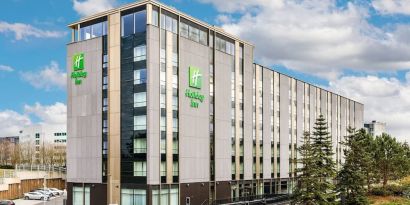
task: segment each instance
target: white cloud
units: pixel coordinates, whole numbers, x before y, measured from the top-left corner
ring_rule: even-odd
[[[199,0],[203,2],[212,3],[224,15],[234,13],[240,16],[238,19],[222,24],[221,27],[228,32],[247,40],[255,45],[255,59],[260,63],[268,66],[275,65],[282,65],[288,68],[308,73],[328,79],[336,79],[346,69],[351,69],[376,72],[381,71],[392,71],[410,68],[410,25],[397,25],[388,31],[374,26],[368,22],[370,15],[367,7],[349,2],[344,8],[337,7],[335,0],[259,0],[255,1],[247,0],[233,0],[222,3],[218,0]]]
[[[0,110],[0,137],[9,136],[14,136],[18,135],[20,130],[27,126],[38,124],[49,125],[54,125],[65,126],[66,124],[67,108],[65,104],[60,102],[56,102],[55,104],[49,105],[43,105],[39,103],[35,103],[34,105],[24,105],[24,113],[19,113],[12,110]],[[39,121],[35,123],[33,122],[37,120],[32,120],[32,117],[36,117]]]
[[[67,109],[66,105],[60,102],[57,102],[53,105],[44,106],[39,103],[35,103],[35,105],[29,106],[31,105],[26,105],[24,106],[24,110],[26,114],[33,114],[39,118],[42,122],[42,123],[51,124],[65,124],[66,122],[67,113]]]
[[[18,113],[14,111],[10,110],[2,110],[4,111],[0,111],[0,136],[17,136],[19,132],[23,126],[26,126],[31,124],[31,120],[30,119],[27,115]]]
[[[36,88],[48,90],[51,90],[55,88],[64,89],[66,86],[66,80],[67,74],[59,68],[59,66],[57,62],[53,61],[51,61],[50,65],[45,66],[44,68],[38,71],[34,72],[33,71],[23,72],[20,73],[23,80],[27,81],[28,82]]]
[[[384,15],[391,14],[399,14],[410,15],[410,1],[408,0],[373,0],[372,3],[373,7],[382,14]]]
[[[15,70],[11,67],[6,65],[0,65],[0,71],[2,71],[11,72]]]
[[[329,89],[353,99],[357,100],[362,103],[364,103],[365,111],[365,120],[368,121],[375,120],[387,123],[387,132],[391,133],[394,136],[401,140],[410,142],[410,134],[409,130],[410,124],[410,71],[405,75],[409,78],[403,83],[396,78],[392,78],[372,76],[353,76],[343,77],[337,80],[331,81]]]
[[[79,15],[84,16],[88,16],[93,14],[111,9],[117,4],[116,0],[82,0],[84,1],[77,0],[73,0],[73,8]]]
[[[32,26],[32,25],[20,23],[9,23],[4,21],[0,21],[0,33],[6,33],[4,34],[12,33],[14,34],[15,40],[21,40],[29,38],[27,37],[46,38],[57,38],[64,37],[67,33],[68,32],[57,31],[43,30]]]

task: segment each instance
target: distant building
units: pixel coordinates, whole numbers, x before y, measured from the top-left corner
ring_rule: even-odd
[[[374,136],[379,136],[383,134],[381,133],[386,133],[386,123],[378,122],[374,120],[373,121],[369,123],[365,123],[364,126],[364,127],[367,131],[369,133]]]
[[[23,146],[27,145],[35,148],[34,154],[35,156],[35,161],[39,163],[44,162],[41,156],[47,148],[47,152],[52,153],[55,157],[59,159],[64,158],[65,162],[65,154],[67,138],[66,125],[34,125],[30,126],[24,128],[20,133],[20,141]]]

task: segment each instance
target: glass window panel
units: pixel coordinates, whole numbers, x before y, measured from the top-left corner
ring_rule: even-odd
[[[166,25],[166,30],[171,31],[172,31],[172,23],[173,19],[169,16],[166,16],[165,19],[166,23],[165,27]]]
[[[161,205],[164,204],[168,205],[169,191],[168,189],[162,189],[161,192],[161,199],[160,203]]]
[[[142,32],[146,31],[146,10],[142,10],[144,11],[141,11],[134,13],[135,21],[135,33]]]
[[[146,130],[146,115],[142,115],[140,116],[134,116],[134,130]]]
[[[92,38],[102,36],[103,30],[103,25],[102,23],[98,23],[93,25],[92,26]]]
[[[152,24],[156,26],[158,26],[158,11],[154,9],[152,11]]]
[[[136,189],[138,190],[134,190],[134,204],[142,205],[146,205],[146,191],[144,190],[140,190]]]
[[[134,153],[146,153],[147,149],[146,138],[138,138],[134,139]]]
[[[166,25],[165,19],[165,15],[163,14],[161,14],[161,20],[160,18],[161,22],[161,28],[165,29],[165,23]]]
[[[90,205],[90,187],[85,187],[84,190],[84,197],[85,205]]]
[[[199,42],[199,31],[198,29],[191,26],[189,28],[189,39],[194,41]]]
[[[107,32],[108,28],[107,21],[104,21],[102,24],[102,28],[103,26],[102,31],[102,35],[106,35],[109,33]]]
[[[146,105],[146,92],[142,92],[138,93],[134,93],[134,107],[145,107]]]
[[[145,69],[142,69],[138,70],[134,70],[134,84],[142,84],[146,83],[147,79],[147,70]]]
[[[83,191],[83,187],[73,187],[73,204],[78,205],[83,205],[83,196],[84,192]]]
[[[207,33],[203,31],[200,31],[200,43],[204,45],[207,45]]]
[[[170,190],[170,205],[177,205],[179,204],[178,195],[178,188],[173,188],[171,189]]]
[[[180,27],[181,25],[180,31],[181,29],[180,34],[181,36],[187,38],[188,38],[189,34],[188,35],[189,30],[188,25],[184,23],[181,22]]]
[[[134,176],[146,176],[146,163],[145,161],[143,162],[134,162]]]
[[[142,45],[140,46],[134,47],[134,62],[145,60],[146,60],[146,45]]]
[[[176,19],[172,19],[172,32],[176,34],[178,33],[178,23]]]
[[[135,204],[133,202],[133,190],[131,189],[121,189],[121,205],[131,205]]]
[[[122,36],[128,36],[134,33],[134,18],[133,14],[127,14],[129,15],[122,16]]]

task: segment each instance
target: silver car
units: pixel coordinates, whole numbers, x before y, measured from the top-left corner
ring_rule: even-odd
[[[39,192],[29,192],[24,194],[24,199],[27,200],[33,200],[31,199],[38,200],[47,200],[47,201],[49,200],[49,196]]]

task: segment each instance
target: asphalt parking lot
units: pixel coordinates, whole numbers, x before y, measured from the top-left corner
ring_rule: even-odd
[[[60,196],[62,197],[52,197],[49,201],[31,200],[26,200],[22,199],[12,200],[14,201],[16,205],[63,205],[63,200],[67,197],[63,196]]]

